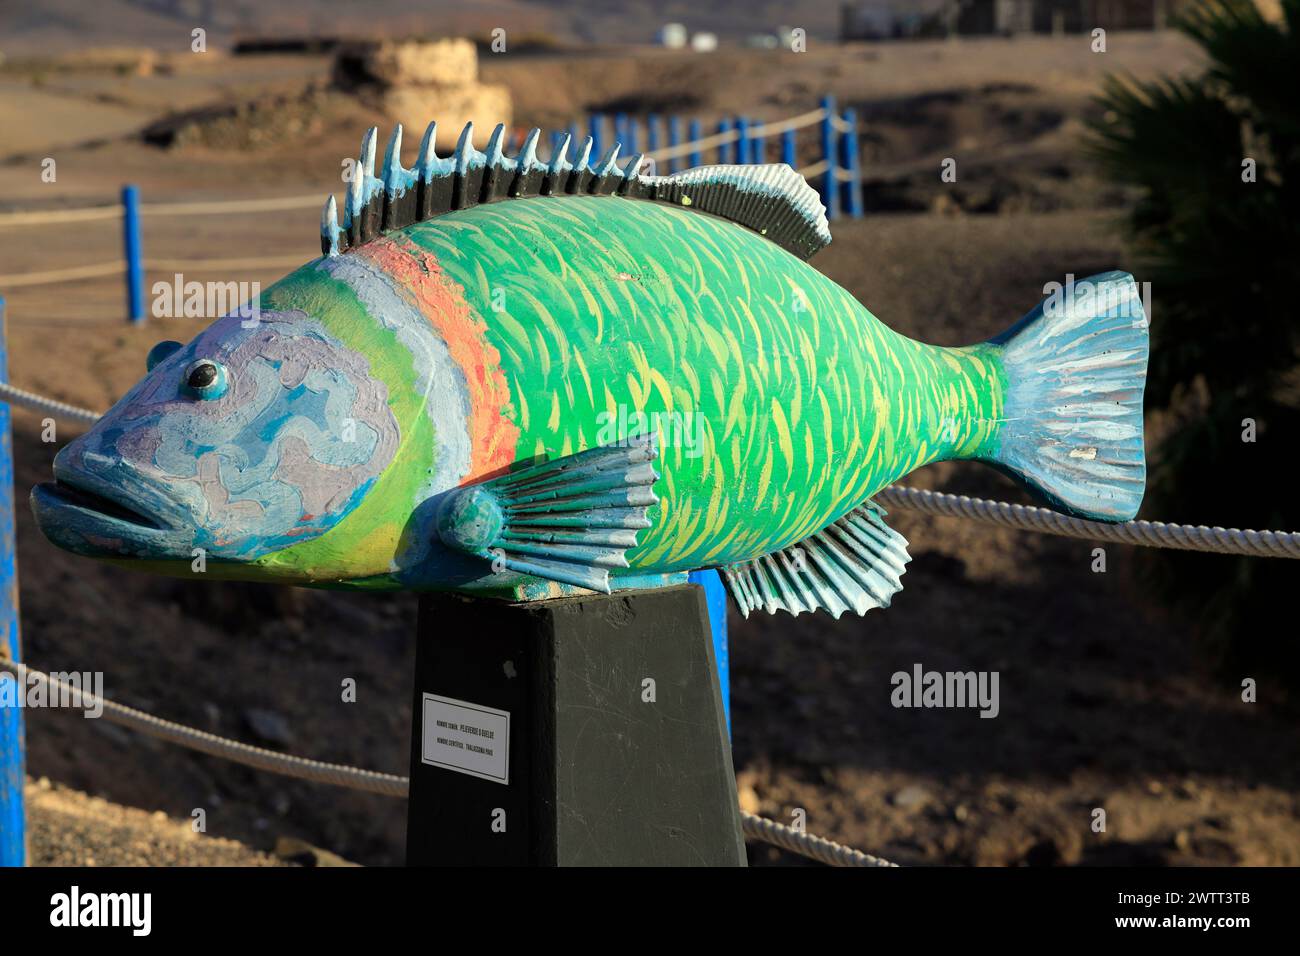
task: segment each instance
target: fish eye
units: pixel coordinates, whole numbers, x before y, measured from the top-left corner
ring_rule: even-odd
[[[146,365],[147,371],[151,371],[159,364],[163,362],[182,347],[181,343],[170,340],[165,340],[159,342],[152,347],[146,358]]]
[[[195,397],[204,400],[214,400],[224,395],[228,387],[228,377],[224,366],[209,359],[200,359],[190,364],[185,372],[185,390]]]

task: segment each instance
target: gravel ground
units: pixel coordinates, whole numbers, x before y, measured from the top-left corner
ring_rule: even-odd
[[[29,865],[42,866],[287,866],[284,860],[253,850],[238,841],[199,834],[190,821],[174,819],[162,811],[150,812],[126,807],[55,784],[43,777],[28,784],[26,794],[29,829]]]

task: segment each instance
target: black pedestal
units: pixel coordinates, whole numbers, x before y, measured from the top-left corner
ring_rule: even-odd
[[[745,865],[736,789],[702,588],[689,585],[658,590],[520,604],[450,596],[427,597],[421,600],[416,670],[407,848],[407,865]]]

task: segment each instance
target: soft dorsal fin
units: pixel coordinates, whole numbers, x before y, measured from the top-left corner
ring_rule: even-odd
[[[635,156],[620,169],[615,165],[621,147],[616,142],[601,160],[592,162],[590,136],[581,144],[570,162],[570,136],[561,137],[548,164],[537,159],[538,128],[529,132],[516,158],[504,156],[504,126],[496,126],[484,154],[472,147],[472,123],[464,128],[453,156],[441,158],[435,153],[436,123],[428,125],[414,169],[401,167],[402,126],[395,127],[376,175],[376,128],[372,127],[363,138],[359,160],[349,187],[340,227],[335,198],[331,194],[322,212],[321,253],[336,256],[387,232],[477,204],[535,196],[608,195],[661,202],[715,215],[753,229],[804,260],[831,241],[827,220],[819,195],[799,174],[785,164],[704,166],[660,177],[643,171],[643,155]]]

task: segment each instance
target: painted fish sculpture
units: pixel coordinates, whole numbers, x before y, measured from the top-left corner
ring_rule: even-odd
[[[54,480],[33,490],[34,514],[47,538],[71,552],[186,576],[200,553],[213,576],[334,587],[473,591],[517,600],[679,583],[694,569],[720,568],[741,610],[858,612],[889,604],[908,560],[905,543],[870,496],[930,461],[971,458],[1001,467],[1065,512],[1109,521],[1134,517],[1145,487],[1141,400],[1147,359],[1146,325],[1132,277],[1110,272],[1078,285],[1092,294],[1042,304],[996,340],[961,348],[926,346],[889,329],[805,260],[831,240],[819,196],[786,165],[710,166],[658,177],[639,157],[616,167],[617,147],[593,165],[589,140],[572,156],[567,138],[541,163],[534,130],[515,159],[504,155],[500,127],[482,154],[466,128],[452,157],[438,157],[431,124],[413,169],[402,168],[399,126],[376,174],[374,129],[366,135],[340,224],[330,196],[322,220],[322,254],[264,292],[257,315],[222,317],[187,345],[161,343],[150,353],[148,375],[54,460]]]

